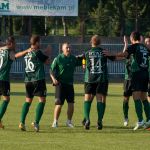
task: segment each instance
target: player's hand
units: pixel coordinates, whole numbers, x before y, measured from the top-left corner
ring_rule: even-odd
[[[124,42],[127,46],[128,44],[128,40],[126,36],[124,36]]]
[[[110,52],[107,50],[103,50],[102,52],[104,56],[111,56]]]
[[[59,84],[59,82],[55,79],[53,79],[53,86],[55,86]]]
[[[29,53],[34,50],[32,49],[34,48],[29,48],[28,50],[27,48],[27,52]]]

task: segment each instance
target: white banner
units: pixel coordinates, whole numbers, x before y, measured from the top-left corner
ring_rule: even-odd
[[[5,15],[22,16],[78,16],[78,0],[0,0],[0,15]]]

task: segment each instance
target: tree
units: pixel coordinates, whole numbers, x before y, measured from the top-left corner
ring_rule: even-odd
[[[90,13],[90,17],[95,19],[95,33],[98,34],[102,35],[103,36],[108,36],[109,34],[109,26],[110,28],[109,24],[110,26],[109,22],[110,20],[109,16],[109,12],[105,6],[107,6],[101,2],[103,1],[100,1],[100,3],[98,3],[98,5],[96,9],[92,9],[94,10]]]

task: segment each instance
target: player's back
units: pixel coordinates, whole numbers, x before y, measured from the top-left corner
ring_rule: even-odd
[[[42,52],[39,50],[35,51],[33,51],[25,55],[24,59],[25,61],[25,82],[28,81],[26,82],[31,81],[36,81],[40,80],[45,79],[44,63],[44,62],[41,61],[41,60],[43,56]]]
[[[88,51],[85,53],[86,63],[85,79],[85,82],[97,82],[103,79],[102,78],[107,75],[107,59],[103,54],[103,49],[99,47],[94,47],[92,48]]]
[[[131,64],[132,72],[134,72],[142,70],[148,70],[149,64],[148,57],[149,59],[149,53],[148,49],[145,45],[140,43],[136,43],[136,44],[131,45],[131,48],[130,46],[128,52],[129,52],[133,54],[133,58]]]
[[[10,58],[9,51],[10,53],[9,49],[1,49],[0,52],[0,80],[3,80],[8,81],[9,79],[9,74],[11,67],[12,62],[13,62]]]

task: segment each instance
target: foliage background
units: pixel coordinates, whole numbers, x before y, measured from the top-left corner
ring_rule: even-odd
[[[39,17],[21,16],[23,17],[15,16],[0,16],[0,36],[13,35],[29,35],[33,34],[46,35],[55,35],[72,36],[81,35],[82,37],[96,33],[102,36],[108,36],[112,37],[121,36],[125,34],[129,35],[131,31],[136,30],[140,31],[144,35],[150,35],[150,18],[150,1],[148,0],[118,0],[79,0],[79,17]]]

